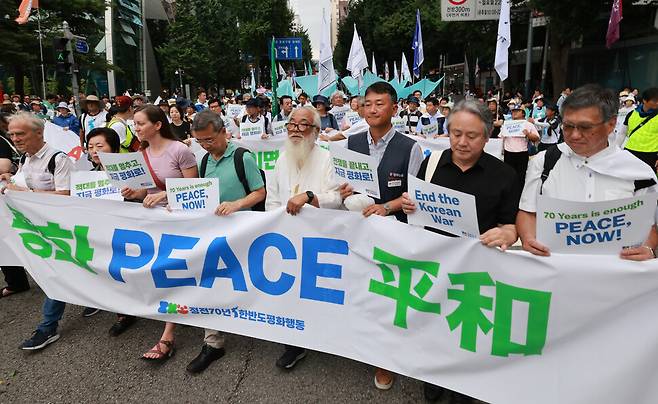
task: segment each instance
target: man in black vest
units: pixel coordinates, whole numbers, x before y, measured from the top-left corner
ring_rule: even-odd
[[[423,154],[421,148],[415,141],[404,135],[395,131],[391,123],[391,119],[395,112],[397,97],[395,89],[388,82],[377,82],[368,87],[365,94],[365,118],[370,128],[367,132],[353,135],[348,138],[348,148],[359,153],[373,156],[378,162],[378,173],[380,193],[380,199],[375,199],[375,203],[363,209],[363,215],[367,217],[373,214],[383,216],[394,215],[398,220],[406,223],[407,219],[402,210],[402,195],[407,189],[407,179],[409,174],[416,176],[423,159]],[[377,369],[375,376],[375,385],[380,389],[386,390],[391,387],[394,379],[393,374],[383,369]],[[345,193],[341,193],[344,198]]]

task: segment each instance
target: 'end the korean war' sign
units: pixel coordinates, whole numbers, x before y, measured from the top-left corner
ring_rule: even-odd
[[[482,20],[498,20],[500,16],[501,0],[441,0],[441,19],[444,21],[459,21]]]
[[[539,195],[537,209],[537,240],[548,247],[552,252],[561,253],[586,254],[609,254],[616,255],[625,247],[633,247],[641,245],[648,235],[652,224],[656,207],[656,193],[626,199],[598,202],[575,202],[555,199]]]

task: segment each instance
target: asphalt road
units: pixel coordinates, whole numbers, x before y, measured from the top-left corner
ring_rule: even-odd
[[[151,320],[140,320],[120,337],[110,337],[107,332],[115,320],[115,314],[102,312],[90,318],[82,318],[82,307],[69,305],[59,328],[61,339],[38,353],[18,350],[19,344],[30,335],[40,320],[43,292],[34,285],[30,291],[0,300],[0,403],[173,403],[423,403],[422,382],[398,375],[392,390],[382,392],[376,389],[373,383],[374,369],[369,365],[328,354],[312,352],[290,372],[277,369],[274,362],[282,352],[281,345],[231,334],[226,341],[227,354],[198,376],[191,376],[185,370],[186,364],[197,355],[202,344],[203,330],[191,327],[178,327],[175,356],[161,365],[139,360],[141,354],[152,347],[162,333],[163,323]],[[449,403],[446,397],[441,403]]]

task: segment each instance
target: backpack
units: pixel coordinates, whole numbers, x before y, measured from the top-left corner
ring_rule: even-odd
[[[54,174],[56,166],[56,157],[60,154],[66,154],[62,151],[58,151],[52,155],[48,163],[47,168],[48,172],[52,175],[54,176]],[[21,166],[25,163],[26,159],[26,154],[24,154],[20,156],[19,165]]]
[[[246,195],[250,195],[251,191],[246,176],[243,158],[244,154],[250,152],[246,148],[239,147],[235,150],[234,161],[235,169],[239,180],[243,187]],[[208,161],[210,153],[206,153],[202,159],[200,167],[200,178],[205,178]],[[265,200],[264,200],[251,207],[251,210],[265,212]],[[264,170],[259,169],[261,177],[265,187],[266,181]]]
[[[106,125],[107,128],[109,128],[116,123],[121,123],[125,126],[126,130],[126,137],[125,141],[121,143],[120,148],[120,153],[126,153],[139,151],[141,143],[137,137],[135,136],[127,122],[124,121],[118,118],[112,118]]]
[[[557,146],[558,145],[554,145],[546,149],[543,170],[541,177],[540,192],[540,196],[543,192],[543,186],[549,175],[551,170],[553,169],[557,162],[561,158],[562,153]],[[635,188],[634,192],[653,186],[656,182],[650,178],[646,180],[637,180],[634,182]]]

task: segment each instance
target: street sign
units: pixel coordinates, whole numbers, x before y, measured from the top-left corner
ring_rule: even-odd
[[[83,40],[79,39],[77,39],[75,43],[75,48],[78,53],[87,54],[89,51],[89,46],[87,42]]]
[[[303,60],[302,49],[302,38],[294,37],[288,38],[275,38],[275,42],[276,60]]]
[[[501,0],[441,0],[441,19],[444,21],[458,21],[481,20],[498,20],[500,16]]]

